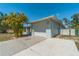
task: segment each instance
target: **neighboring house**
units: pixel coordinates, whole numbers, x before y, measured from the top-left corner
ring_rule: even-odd
[[[37,35],[47,37],[52,37],[57,35],[60,34],[60,29],[65,27],[63,26],[61,21],[54,16],[50,16],[45,18],[44,18],[38,21],[33,22],[31,23],[32,25],[32,35]]]
[[[31,24],[28,24],[24,23],[23,26],[24,30],[23,35],[31,35],[31,31],[32,33],[31,28]]]

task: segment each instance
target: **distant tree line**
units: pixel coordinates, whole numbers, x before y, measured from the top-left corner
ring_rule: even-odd
[[[71,16],[71,18],[73,20],[66,19],[68,18],[63,18],[63,19],[65,26],[68,26],[66,28],[70,29],[69,30],[69,35],[71,35],[71,28],[73,28],[79,30],[79,13],[77,13]]]
[[[25,14],[20,12],[18,13],[13,12],[11,13],[6,14],[5,12],[5,14],[1,12],[0,13],[0,32],[2,33],[6,33],[8,29],[14,30],[13,31],[16,37],[22,36],[23,28],[23,24],[26,23],[27,23],[28,19],[26,15],[25,17]]]
[[[79,13],[72,15],[71,18],[72,20],[67,19],[66,17],[64,18],[63,19],[63,20],[65,24],[65,26],[66,24],[69,29],[69,27],[74,28],[79,28]]]

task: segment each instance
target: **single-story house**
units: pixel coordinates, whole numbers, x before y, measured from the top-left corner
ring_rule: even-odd
[[[45,37],[53,37],[59,34],[60,34],[60,29],[65,27],[63,25],[62,23],[59,19],[54,16],[48,16],[50,17],[43,18],[37,21],[35,21],[31,23],[32,25],[32,35],[37,35]]]

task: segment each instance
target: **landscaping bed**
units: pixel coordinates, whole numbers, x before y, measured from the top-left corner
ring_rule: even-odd
[[[0,42],[10,40],[14,35],[11,33],[0,33]]]

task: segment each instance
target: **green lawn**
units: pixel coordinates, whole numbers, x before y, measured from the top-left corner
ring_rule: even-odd
[[[0,33],[0,42],[10,40],[14,35],[11,33]]]

